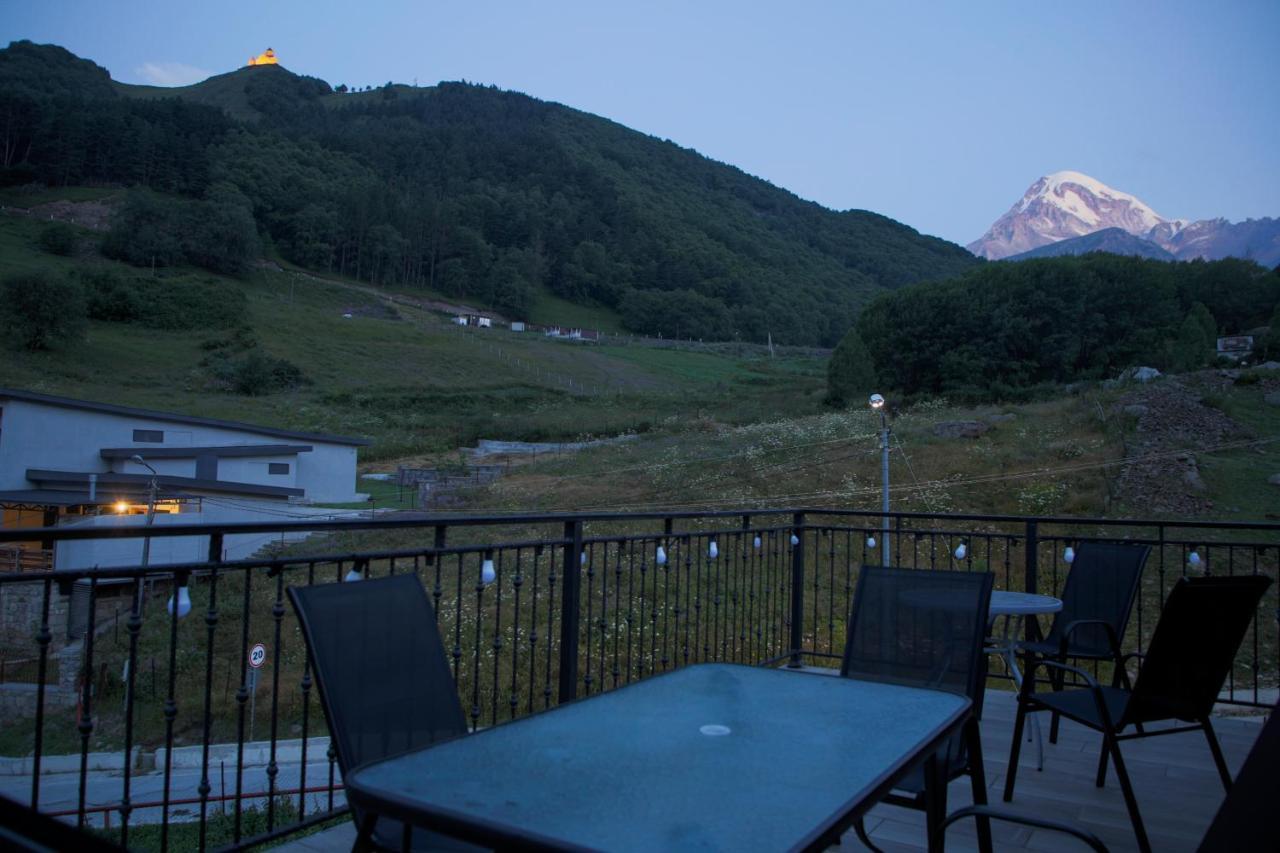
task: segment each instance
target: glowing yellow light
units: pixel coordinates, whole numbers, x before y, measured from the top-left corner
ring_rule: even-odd
[[[114,504],[114,508],[117,513],[122,514],[126,513],[129,507],[128,503],[124,501],[119,501]]]
[[[255,57],[250,57],[247,64],[251,66],[279,64],[273,49],[268,48],[265,52]]]

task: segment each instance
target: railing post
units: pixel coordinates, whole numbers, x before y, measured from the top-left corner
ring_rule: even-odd
[[[222,561],[223,539],[224,534],[220,531],[210,533],[207,554],[207,562],[212,563],[217,563]]]
[[[1024,591],[1033,594],[1038,592],[1038,523],[1034,520],[1028,520],[1025,525]],[[1038,639],[1035,635],[1035,617],[1023,618],[1024,640],[1028,642],[1033,642]]]
[[[559,661],[559,688],[558,701],[562,703],[576,699],[579,665],[579,630],[581,571],[580,556],[583,546],[583,524],[580,520],[564,522],[564,564],[561,594],[561,637]]]
[[[805,572],[804,543],[803,527],[805,522],[804,513],[794,513],[793,518],[793,527],[792,534],[798,541],[792,547],[792,570],[790,628],[790,660],[787,668],[798,668],[802,667],[801,650],[803,639],[804,588]]]

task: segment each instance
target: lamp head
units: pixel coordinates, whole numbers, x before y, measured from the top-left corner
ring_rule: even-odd
[[[881,410],[885,404],[885,400],[883,396],[877,393],[878,394],[872,394],[869,399],[869,405],[874,410]]]
[[[136,454],[130,457],[130,461],[136,463],[140,465],[144,465],[146,464],[143,458],[140,455]]]

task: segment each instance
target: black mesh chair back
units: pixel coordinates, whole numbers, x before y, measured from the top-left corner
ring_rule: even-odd
[[[1209,715],[1232,667],[1236,654],[1263,595],[1271,582],[1270,578],[1259,575],[1181,578],[1167,598],[1134,686],[1126,720],[1137,721],[1175,718],[1189,722],[1203,719]]]
[[[287,589],[301,626],[340,769],[344,774],[361,765],[465,734],[468,729],[437,628],[434,611],[419,579],[411,573],[383,578]],[[475,849],[423,830],[413,830],[410,849]],[[374,842],[398,850],[404,841],[402,824],[381,818],[374,829]],[[358,826],[363,816],[354,814]]]
[[[841,669],[843,676],[947,690],[979,701],[982,690],[985,627],[993,581],[992,573],[888,568],[865,565],[858,580]]]
[[[1203,853],[1217,851],[1280,850],[1280,820],[1275,819],[1275,809],[1280,800],[1280,704],[1272,711],[1209,829],[1197,849]]]
[[[1062,594],[1063,608],[1056,616],[1044,645],[1056,651],[1059,647],[1063,633],[1071,623],[1080,620],[1098,620],[1109,624],[1122,643],[1127,624],[1137,593],[1142,571],[1150,551],[1150,546],[1116,543],[1087,542],[1080,545],[1067,576]],[[1083,625],[1072,631],[1069,640],[1071,656],[1109,658],[1115,656],[1105,628],[1099,625]]]

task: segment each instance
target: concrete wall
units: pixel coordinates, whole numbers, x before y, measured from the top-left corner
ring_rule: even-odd
[[[25,475],[30,468],[83,472],[112,471],[98,453],[103,448],[143,448],[295,443],[313,446],[312,452],[278,458],[220,459],[218,479],[246,483],[304,488],[307,501],[333,503],[359,500],[355,487],[357,447],[284,437],[245,430],[179,423],[157,418],[133,417],[49,405],[10,398],[3,402],[3,418],[0,427],[0,490],[32,488]],[[163,459],[150,461],[160,474],[195,477],[194,459]],[[143,443],[133,441],[134,429],[163,431],[163,443]],[[146,475],[147,469],[125,460],[117,460],[115,472]],[[266,461],[289,462],[289,475],[269,475]]]

